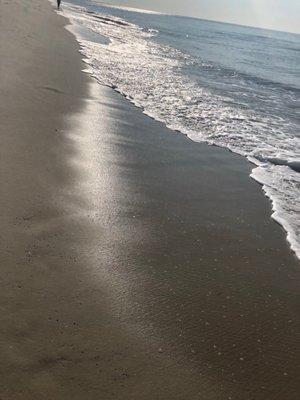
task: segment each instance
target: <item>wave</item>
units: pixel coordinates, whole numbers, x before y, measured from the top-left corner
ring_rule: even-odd
[[[91,68],[91,73],[100,83],[111,87],[128,98],[133,103],[144,110],[144,113],[164,123],[171,129],[180,131],[188,136],[192,140],[225,147],[248,158],[256,166],[250,176],[261,184],[267,196],[273,201],[273,218],[281,224],[287,232],[287,238],[293,250],[300,259],[300,222],[298,217],[300,212],[299,200],[300,184],[299,164],[300,156],[300,139],[293,134],[297,128],[291,119],[256,111],[243,106],[243,93],[241,93],[241,105],[226,96],[219,95],[203,87],[190,75],[184,73],[188,65],[193,62],[193,58],[176,49],[150,39],[157,33],[112,16],[101,13],[89,13],[81,8],[65,5],[64,12],[74,25],[78,24],[93,32],[107,38],[109,44],[97,43],[87,40],[79,34],[76,35],[86,62]]]

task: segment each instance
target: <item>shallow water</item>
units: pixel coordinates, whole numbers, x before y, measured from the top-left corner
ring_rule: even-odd
[[[103,6],[90,1],[73,0],[71,4],[65,3],[63,12],[77,28],[73,31],[80,43],[85,60],[91,68],[91,72],[99,82],[114,88],[144,110],[146,114],[187,135],[194,141],[202,141],[224,147],[243,155],[256,165],[251,176],[263,185],[263,189],[273,204],[273,217],[287,230],[287,238],[296,254],[300,258],[300,220],[299,216],[300,178],[299,172],[300,148],[299,123],[300,85],[300,35],[212,22],[190,18],[144,13]],[[95,35],[99,35],[99,41],[95,40]]]

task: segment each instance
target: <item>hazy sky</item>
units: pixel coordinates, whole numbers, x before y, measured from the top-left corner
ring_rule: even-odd
[[[186,15],[205,19],[229,22],[240,24],[300,33],[300,0],[103,0],[104,3],[125,6],[148,9],[180,15]]]

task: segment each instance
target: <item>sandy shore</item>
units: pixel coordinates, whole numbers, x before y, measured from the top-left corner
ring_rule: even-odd
[[[1,3],[0,92],[0,185],[1,262],[0,289],[0,400],[99,400],[195,400],[297,400],[300,392],[299,373],[299,262],[290,251],[281,227],[270,219],[271,207],[258,185],[249,179],[250,165],[242,158],[221,149],[194,143],[149,118],[110,89],[102,87],[80,71],[84,68],[74,37],[64,29],[66,20],[54,13],[46,0],[5,0]]]

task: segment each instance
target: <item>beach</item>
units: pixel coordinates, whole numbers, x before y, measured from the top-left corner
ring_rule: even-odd
[[[284,230],[271,217],[271,205],[258,184],[249,178],[251,166],[244,158],[217,147],[194,142],[148,117],[112,89],[100,85],[86,73],[75,37],[64,28],[69,21],[56,14],[48,0],[1,1],[0,93],[1,131],[0,184],[1,257],[0,304],[0,398],[4,400],[26,399],[85,400],[103,399],[158,400],[226,400],[297,400],[300,392],[299,373],[299,261],[289,247]]]

